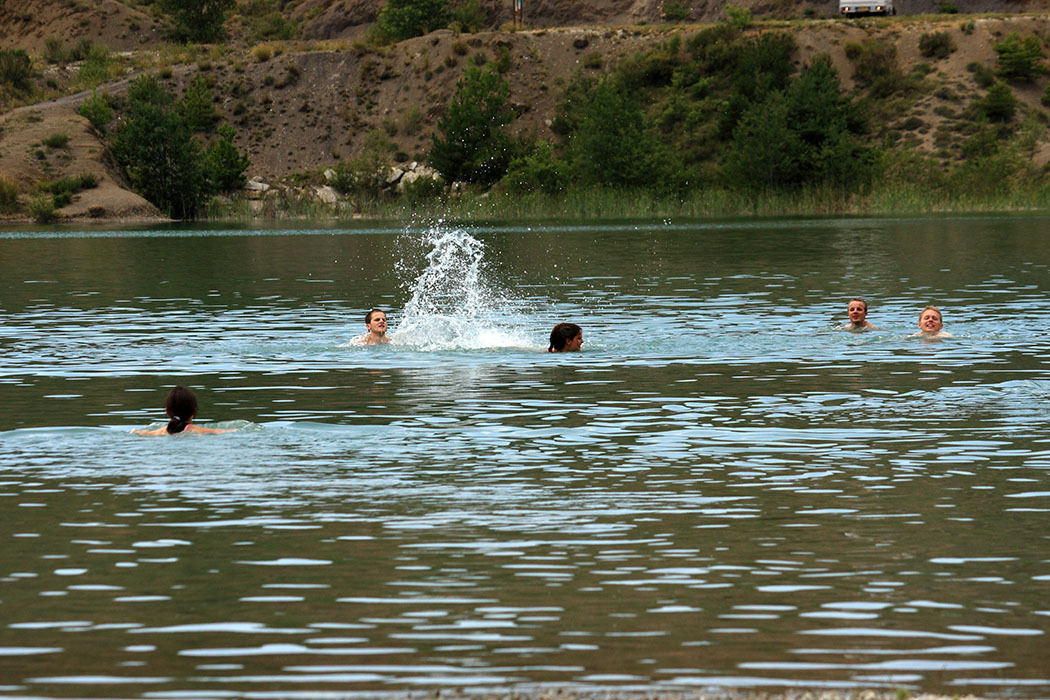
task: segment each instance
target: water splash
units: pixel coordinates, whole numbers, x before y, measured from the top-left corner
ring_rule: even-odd
[[[514,299],[491,280],[485,256],[485,246],[465,230],[437,225],[426,230],[417,242],[425,248],[425,267],[409,286],[411,294],[393,339],[396,344],[425,350],[476,349],[532,346],[524,329],[524,320],[517,311]],[[409,266],[403,258],[400,268],[407,279]]]

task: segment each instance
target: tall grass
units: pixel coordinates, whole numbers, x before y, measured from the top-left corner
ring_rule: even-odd
[[[887,184],[863,193],[852,193],[826,188],[813,188],[791,191],[749,193],[718,188],[699,190],[679,199],[654,197],[648,192],[637,190],[589,189],[557,195],[517,195],[503,194],[447,196],[414,203],[401,198],[357,201],[328,205],[289,191],[272,195],[254,202],[240,197],[213,200],[206,213],[206,219],[229,221],[339,220],[354,217],[387,220],[421,217],[474,221],[500,219],[511,220],[606,220],[660,218],[693,218],[739,216],[770,217],[790,216],[903,215],[1050,210],[1050,186],[1036,186],[998,194],[953,193]]]
[[[74,87],[78,90],[92,89],[115,78],[118,63],[106,47],[99,45],[92,45],[73,82]]]

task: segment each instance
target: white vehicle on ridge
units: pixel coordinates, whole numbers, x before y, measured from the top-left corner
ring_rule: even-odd
[[[840,0],[839,5],[840,16],[850,16],[864,14],[896,15],[896,11],[894,5],[893,0],[872,0],[869,2],[862,0]]]

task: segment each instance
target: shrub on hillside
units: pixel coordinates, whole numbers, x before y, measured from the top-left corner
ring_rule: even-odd
[[[60,195],[65,194],[70,196],[85,189],[91,189],[97,187],[98,182],[95,175],[88,173],[84,173],[74,176],[68,176],[52,181],[44,186],[45,191],[49,192],[54,195]]]
[[[788,33],[766,33],[755,39],[738,44],[735,53],[732,88],[732,92],[722,113],[719,123],[719,132],[725,140],[731,138],[733,131],[742,115],[752,104],[763,101],[771,92],[785,89],[795,69],[791,59],[798,46]]]
[[[94,89],[91,94],[81,103],[77,109],[78,113],[89,121],[96,130],[101,133],[105,132],[106,127],[113,118],[114,112],[106,95]]]
[[[942,59],[947,57],[956,50],[956,46],[949,33],[945,31],[925,33],[919,38],[919,48],[922,55],[928,58]]]
[[[666,193],[677,189],[685,176],[673,153],[644,114],[640,96],[613,78],[606,78],[593,86],[580,106],[578,124],[570,137],[568,157],[573,177],[580,183],[609,187],[638,187]]]
[[[874,172],[875,152],[858,138],[865,131],[865,122],[857,107],[841,94],[837,73],[826,56],[817,56],[784,91],[775,91],[745,113],[733,135],[733,140],[726,156],[725,175],[731,184],[753,190],[810,185],[825,185],[851,190],[868,183]]]
[[[1002,41],[993,46],[999,58],[999,76],[1008,81],[1017,81],[1030,82],[1047,71],[1042,58],[1042,49],[1039,41],[1035,36],[1029,35],[1022,39],[1018,33],[1013,32]]]
[[[174,106],[173,97],[151,76],[145,76],[133,82],[128,91],[128,106],[123,125],[113,140],[112,153],[133,187],[148,200],[173,219],[195,219],[213,188],[201,150],[184,118]]]
[[[873,96],[883,98],[908,89],[909,85],[906,77],[898,66],[896,49],[894,45],[871,39],[866,39],[859,43],[849,43],[844,47],[847,58],[852,62],[854,69],[854,78],[861,87],[869,88]]]
[[[472,33],[478,32],[484,27],[487,20],[487,16],[481,7],[480,0],[463,0],[451,13],[451,24],[461,32]]]
[[[62,40],[56,37],[48,37],[45,41],[43,56],[47,62],[54,64],[64,64],[85,59],[88,55],[93,45],[92,41],[86,37],[82,37],[71,47],[67,48]]]
[[[508,191],[520,194],[541,192],[547,194],[555,194],[562,191],[567,181],[566,164],[555,155],[553,147],[549,143],[540,141],[533,144],[528,150],[511,161],[506,174],[501,181],[501,186]]]
[[[380,41],[399,41],[428,33],[434,30],[446,27],[449,20],[449,13],[446,0],[387,0],[370,31],[373,39]]]
[[[752,22],[752,13],[750,9],[745,7],[740,7],[727,3],[724,8],[726,16],[726,23],[739,29],[745,29],[751,26]]]
[[[113,79],[115,64],[110,52],[106,47],[99,45],[92,45],[74,80],[75,85],[81,89],[94,88]]]
[[[386,184],[386,178],[389,161],[397,148],[381,130],[373,130],[366,135],[361,153],[355,157],[342,159],[334,168],[335,175],[329,180],[330,185],[338,191],[345,194],[352,194],[368,198],[375,198],[380,196]]]
[[[8,214],[17,211],[19,206],[18,197],[18,189],[16,183],[10,178],[0,174],[0,214]]]
[[[687,4],[674,0],[665,0],[662,5],[661,13],[664,20],[671,22],[680,22],[689,19],[690,15],[690,10]]]
[[[211,43],[224,37],[223,23],[229,10],[235,5],[235,0],[160,0],[157,4],[162,12],[168,15],[172,23],[173,32],[176,38],[182,41],[191,41],[201,43]]]
[[[214,107],[214,96],[208,80],[203,74],[198,72],[190,82],[180,102],[179,106],[188,126],[195,132],[210,132],[220,117]]]
[[[52,149],[65,148],[69,142],[69,138],[68,134],[61,132],[57,132],[47,137],[42,140],[43,145]]]
[[[237,149],[233,143],[236,133],[231,126],[223,124],[218,130],[218,140],[208,151],[206,156],[211,180],[216,189],[222,192],[230,192],[243,187],[246,182],[245,172],[250,165],[250,160]]]
[[[1013,118],[1016,112],[1018,102],[1009,86],[1001,82],[996,82],[988,91],[986,95],[977,104],[978,110],[992,122],[1008,122]]]
[[[505,130],[514,117],[507,104],[510,86],[497,72],[468,66],[459,82],[451,103],[440,119],[433,137],[429,160],[447,182],[460,181],[489,185],[502,178],[513,155],[514,143]]]
[[[987,89],[996,81],[995,74],[988,66],[978,62],[972,62],[966,66],[967,70],[973,73],[975,83],[980,87]]]
[[[57,217],[57,213],[53,197],[45,194],[41,194],[31,199],[28,206],[29,213],[35,222],[40,223],[48,223],[54,221]]]
[[[0,49],[0,85],[6,85],[21,91],[28,91],[30,87],[29,80],[32,74],[32,62],[24,49]]]

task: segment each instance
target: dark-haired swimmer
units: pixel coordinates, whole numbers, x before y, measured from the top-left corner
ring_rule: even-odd
[[[935,306],[930,305],[923,308],[919,317],[918,326],[920,330],[912,335],[912,337],[937,338],[950,338],[955,336],[947,332],[943,331],[943,323],[941,311]]]
[[[846,330],[877,330],[878,327],[867,321],[866,318],[868,311],[867,302],[859,298],[854,298],[849,301],[848,308],[848,314],[849,322],[839,328]]]
[[[559,323],[551,330],[548,352],[573,352],[580,351],[583,343],[582,327],[572,323]]]
[[[372,309],[365,315],[365,324],[368,332],[352,339],[351,344],[367,345],[380,344],[390,342],[390,338],[386,336],[387,328],[387,322],[386,313],[379,309]]]
[[[174,434],[182,432],[205,433],[220,433],[233,432],[229,430],[206,428],[191,423],[198,409],[196,397],[190,389],[176,385],[169,393],[165,402],[166,415],[171,419],[166,427],[154,430],[135,430],[131,432],[142,435],[157,435]]]

